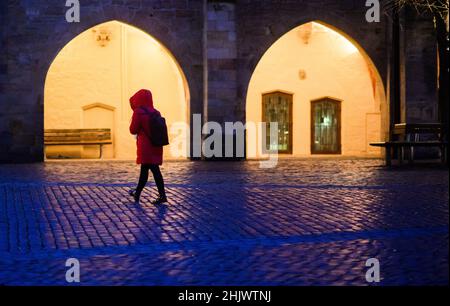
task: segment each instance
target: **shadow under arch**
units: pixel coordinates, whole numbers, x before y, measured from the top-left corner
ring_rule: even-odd
[[[354,45],[363,56],[365,60],[372,75],[371,76],[375,79],[374,94],[376,96],[375,100],[378,100],[380,104],[382,117],[382,127],[385,133],[383,140],[387,140],[389,137],[388,133],[389,129],[389,112],[387,103],[386,92],[386,88],[378,68],[372,59],[363,47],[352,37],[345,32],[334,26],[320,20],[314,20],[311,22],[315,22],[333,30],[338,33],[344,37]]]
[[[62,41],[50,62],[46,65],[43,86],[43,96],[44,114],[46,107],[46,103],[48,96],[47,88],[50,72],[58,59],[65,49],[73,43],[80,37],[88,33],[94,29],[98,29],[104,26],[114,24],[119,25],[124,28],[133,30],[143,35],[150,41],[161,49],[161,53],[165,56],[167,55],[171,62],[176,68],[177,75],[180,77],[181,81],[182,95],[180,91],[180,96],[182,96],[184,113],[182,120],[184,122],[188,125],[190,124],[191,100],[190,87],[186,76],[179,62],[172,51],[163,43],[158,39],[144,30],[125,21],[114,19],[88,26],[76,31],[70,35],[70,39],[66,39],[66,35],[64,34],[57,40]],[[102,101],[95,101],[103,105]],[[167,88],[168,92],[171,88]],[[91,104],[88,102],[84,104]],[[189,144],[189,139],[187,141]]]
[[[175,65],[176,65],[181,76],[183,81],[183,85],[187,109],[187,122],[189,122],[190,116],[190,99],[191,99],[189,83],[187,80],[186,76],[179,62],[172,51],[163,43],[157,38],[139,27],[129,23],[122,21],[116,20],[112,20],[110,21],[118,22],[125,25],[138,30],[146,35],[158,43],[160,47],[164,49],[167,54],[171,57]]]
[[[380,119],[381,133],[379,141],[388,139],[389,123],[389,109],[387,101],[385,86],[382,75],[380,73],[375,63],[363,47],[355,39],[345,32],[340,29],[321,20],[307,20],[297,25],[284,32],[271,42],[270,46],[262,52],[253,69],[246,88],[245,95],[245,118],[246,122],[249,122],[249,102],[250,90],[254,82],[255,74],[260,66],[265,57],[267,57],[269,52],[275,46],[285,37],[290,33],[308,24],[316,24],[326,28],[341,36],[352,45],[363,58],[367,67],[372,83],[373,97],[374,107],[380,111]],[[293,92],[288,88],[281,87],[275,84],[273,88],[266,88],[260,92],[262,94],[266,92],[278,91],[285,92]],[[310,99],[311,102],[321,96],[327,96],[327,94],[318,94],[314,99]]]

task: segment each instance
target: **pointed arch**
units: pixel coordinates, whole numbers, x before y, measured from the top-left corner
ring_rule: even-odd
[[[129,97],[142,88],[152,89],[156,106],[166,118],[169,125],[180,122],[189,123],[190,103],[190,95],[189,86],[185,75],[180,65],[170,50],[158,40],[143,30],[123,22],[112,20],[91,27],[70,40],[58,53],[51,64],[46,75],[44,90],[44,128],[83,128],[83,111],[87,105],[107,105],[115,109],[114,116],[115,151],[109,156],[121,159],[135,159],[135,146],[134,139],[129,135],[128,126],[132,112],[129,105]],[[83,157],[83,147],[80,153],[76,153],[74,157]],[[170,158],[170,153],[167,149],[166,158]],[[66,150],[62,147],[57,149]]]
[[[246,121],[255,122],[262,117],[261,100],[262,94],[273,91],[281,91],[294,93],[293,151],[292,155],[301,156],[311,156],[310,121],[310,102],[318,97],[330,96],[342,101],[342,154],[356,156],[377,156],[382,153],[369,147],[369,142],[382,140],[386,138],[388,129],[388,111],[383,81],[374,63],[360,45],[346,33],[324,22],[318,20],[305,23],[292,29],[280,37],[264,52],[254,70],[249,83],[246,99]],[[247,143],[256,143],[250,137]]]

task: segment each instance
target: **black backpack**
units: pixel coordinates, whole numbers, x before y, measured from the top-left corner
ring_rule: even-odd
[[[149,121],[151,134],[149,138],[152,144],[157,147],[161,147],[169,145],[168,132],[166,121],[164,117],[163,117],[157,112],[150,113],[146,108],[141,108],[150,116]]]

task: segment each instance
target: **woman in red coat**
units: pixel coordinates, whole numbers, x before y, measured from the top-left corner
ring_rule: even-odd
[[[130,133],[137,136],[137,164],[141,165],[140,177],[138,185],[136,189],[129,192],[134,198],[135,202],[139,204],[140,195],[148,180],[149,169],[151,170],[159,193],[159,197],[151,203],[157,205],[167,202],[163,178],[159,166],[162,165],[163,159],[163,148],[159,147],[153,146],[150,140],[151,131],[150,124],[150,116],[156,113],[159,115],[161,114],[154,108],[152,94],[149,90],[142,89],[130,98],[130,104],[133,111],[132,121],[130,127]]]

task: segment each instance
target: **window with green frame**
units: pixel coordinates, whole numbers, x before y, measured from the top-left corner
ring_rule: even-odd
[[[311,154],[341,154],[341,101],[336,99],[325,97],[325,98],[311,101]]]
[[[262,122],[266,122],[266,139],[264,149],[267,150],[278,150],[278,153],[292,154],[292,119],[293,115],[292,111],[293,105],[293,95],[277,91],[271,93],[263,94],[262,99]],[[278,122],[278,144],[270,144],[270,122]]]

